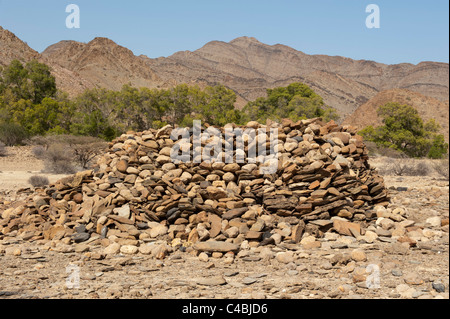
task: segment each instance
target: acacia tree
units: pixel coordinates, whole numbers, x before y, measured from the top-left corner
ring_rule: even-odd
[[[201,114],[203,119],[209,124],[214,125],[222,126],[228,123],[235,122],[233,123],[239,122],[239,111],[235,109],[234,105],[236,101],[236,94],[231,90],[222,85],[217,85],[213,87],[205,87],[204,94],[205,100],[201,107],[197,112]]]
[[[326,105],[321,97],[305,84],[297,82],[291,84],[286,87],[279,87],[272,89],[267,89],[267,98],[259,98],[252,102],[250,102],[244,107],[243,112],[246,120],[255,120],[263,122],[267,119],[278,120],[285,118],[289,118],[294,121],[316,117],[321,117],[326,121],[338,119],[338,115],[334,109]]]
[[[25,67],[28,73],[30,97],[34,104],[39,104],[44,98],[49,97],[54,97],[57,91],[55,78],[51,75],[50,68],[46,65],[33,60],[27,63]]]
[[[417,110],[411,106],[405,104],[393,103],[388,103],[378,108],[377,113],[382,119],[383,125],[378,127],[368,126],[359,133],[368,140],[374,142],[379,146],[388,147],[402,152],[408,156],[413,157],[419,157],[442,158],[447,154],[448,146],[444,139],[443,135],[437,133],[439,130],[439,124],[432,119],[424,123]]]
[[[140,91],[140,95],[142,103],[141,106],[142,107],[141,112],[142,118],[144,119],[145,123],[144,122],[145,129],[152,128],[158,128],[162,127],[166,124],[163,120],[165,109],[165,105],[162,101],[161,96],[165,94],[162,90],[155,89],[141,88]]]
[[[4,94],[4,91],[9,90],[14,97],[15,101],[22,99],[27,100],[31,100],[33,104],[39,104],[46,97],[54,97],[57,91],[55,78],[51,74],[50,70],[48,66],[35,60],[29,62],[24,66],[19,60],[13,60],[9,65],[2,70],[0,78],[0,94]]]
[[[115,113],[117,112],[116,105],[116,93],[117,92],[105,89],[94,89],[90,90],[87,90],[75,99],[75,104],[76,112],[74,112],[73,121],[71,128],[71,133],[78,135],[87,135],[102,138],[108,140],[112,140],[118,134],[117,132],[122,128],[114,126],[113,122],[116,117]]]

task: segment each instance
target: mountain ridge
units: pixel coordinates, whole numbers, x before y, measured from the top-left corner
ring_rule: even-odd
[[[132,86],[155,88],[168,88],[181,83],[196,84],[201,86],[222,84],[236,92],[237,98],[236,107],[241,108],[249,101],[265,96],[266,89],[289,84],[298,81],[304,82],[323,97],[326,104],[336,108],[342,119],[347,118],[361,106],[383,91],[393,89],[407,89],[443,102],[448,101],[449,83],[449,63],[424,61],[417,64],[403,63],[389,65],[369,60],[356,60],[342,56],[310,55],[283,44],[266,45],[253,37],[244,36],[236,38],[228,42],[220,41],[212,41],[193,51],[179,51],[167,57],[151,58],[144,55],[137,56],[130,50],[107,38],[97,37],[86,43],[69,40],[64,40],[49,46],[41,53],[36,52],[9,31],[0,27],[0,65],[5,65],[15,57],[24,62],[34,58],[49,65],[57,81],[58,87],[73,96],[88,88],[101,87],[117,90],[129,82]]]

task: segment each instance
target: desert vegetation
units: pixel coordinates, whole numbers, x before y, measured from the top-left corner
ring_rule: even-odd
[[[390,149],[403,155],[416,158],[425,157],[436,159],[442,158],[446,156],[448,151],[448,146],[442,134],[438,134],[439,128],[439,124],[432,119],[426,122],[420,117],[416,109],[408,105],[401,105],[397,103],[388,103],[378,108],[378,114],[383,120],[383,125],[375,128],[371,126],[366,127],[360,133],[366,140],[374,142],[376,146],[386,149]]]
[[[275,120],[280,120],[284,118],[288,118],[294,121],[310,118],[321,117],[326,121],[339,119],[335,109],[326,105],[321,97],[306,85],[302,83],[293,83],[286,87],[280,87],[272,89],[267,89],[267,98],[259,98],[254,101],[248,103],[243,110],[245,120],[256,120],[263,123],[268,119]]]
[[[33,146],[33,154],[39,159],[43,160],[45,166],[44,171],[56,174],[70,174],[77,171],[90,168],[94,162],[94,159],[106,149],[107,143],[101,139],[88,136],[58,135],[50,135],[45,137],[39,136],[32,138],[29,142]]]
[[[49,180],[47,177],[43,176],[33,175],[35,176],[31,176],[28,181],[32,186],[36,188],[39,187],[44,187],[49,185]]]
[[[7,153],[6,150],[4,143],[0,142],[0,157],[6,156]]]
[[[440,174],[440,176],[446,180],[449,180],[449,160],[448,158],[446,159],[433,161],[433,167],[436,172]]]
[[[193,120],[198,119],[213,125],[223,126],[227,123],[245,124],[253,119],[263,123],[268,119],[278,121],[286,117],[294,121],[321,116],[326,121],[339,119],[336,110],[325,104],[322,98],[304,83],[293,83],[287,86],[267,89],[267,95],[250,102],[241,110],[235,109],[236,93],[222,85],[201,87],[181,84],[169,89],[136,88],[125,84],[121,90],[91,89],[71,98],[65,93],[57,89],[55,79],[46,65],[33,60],[25,64],[15,60],[0,71],[0,156],[6,156],[6,146],[32,144],[35,156],[44,161],[46,173],[68,174],[91,167],[94,160],[106,147],[105,141],[110,141],[126,131],[141,131],[151,128],[159,128],[167,124],[185,126],[191,125]],[[438,159],[447,157],[448,146],[442,134],[438,134],[439,126],[434,120],[424,122],[413,107],[396,103],[389,103],[379,108],[378,113],[383,119],[383,125],[375,128],[370,126],[360,132],[365,138],[371,156],[382,155],[396,159],[384,168],[385,173],[397,175],[419,175],[431,171],[446,172],[442,164],[424,165],[418,165],[406,158],[426,158]]]
[[[250,120],[259,120],[289,118],[295,121],[320,116],[326,119],[337,119],[337,112],[332,108],[325,105],[321,97],[303,83],[294,83],[287,86],[267,90],[267,97],[251,102],[241,111],[235,108],[236,93],[222,85],[210,86],[203,88],[181,84],[169,89],[136,88],[125,84],[120,91],[101,89],[90,89],[73,98],[69,98],[67,94],[57,89],[54,78],[45,64],[33,61],[24,65],[16,60],[0,71],[0,140],[8,146],[21,144],[27,139],[35,136],[60,135],[91,136],[109,141],[128,130],[138,131],[161,127],[167,124],[178,125],[191,125],[193,120],[199,119],[212,125],[222,126],[228,123],[244,124]]]

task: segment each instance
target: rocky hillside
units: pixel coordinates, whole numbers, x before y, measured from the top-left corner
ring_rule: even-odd
[[[52,73],[56,78],[57,86],[72,95],[81,92],[87,88],[92,88],[94,85],[89,78],[85,78],[76,72],[65,68],[47,59],[36,51],[30,48],[26,43],[21,40],[11,32],[0,27],[0,66],[8,65],[12,60],[17,59],[25,63],[34,59],[38,60],[40,62],[45,63],[51,67]]]
[[[105,87],[111,89],[118,90],[125,84],[131,83],[135,87],[156,87],[160,80],[158,76],[149,68],[141,58],[137,57],[128,49],[118,45],[112,41],[106,38],[96,38],[86,44],[74,41],[62,41],[47,48],[42,54],[52,65],[57,65],[66,69],[76,72],[99,87]]]
[[[380,91],[393,88],[407,88],[441,100],[448,100],[448,64],[444,63],[424,62],[417,65],[407,64],[387,65],[370,61],[320,55],[309,55],[284,45],[268,45],[260,42],[254,38],[240,37],[228,43],[216,41],[207,43],[204,47],[192,52],[188,51],[178,52],[167,58],[152,59],[147,60],[151,68],[165,80],[172,79],[182,82],[197,80],[202,80],[209,84],[223,83],[239,93],[246,100],[252,100],[265,94],[265,88],[286,85],[294,81],[302,81],[310,86],[323,97],[328,104],[337,108],[341,114],[345,116],[374,96]]]
[[[441,125],[441,133],[444,135],[447,142],[449,141],[449,106],[448,102],[443,102],[439,100],[419,93],[404,89],[390,89],[381,92],[364,104],[359,107],[353,114],[345,119],[344,124],[353,124],[360,129],[370,125],[375,127],[382,124],[381,120],[377,115],[377,109],[381,106],[389,102],[396,102],[402,104],[407,104],[412,106],[417,109],[421,117],[426,120],[433,118]]]
[[[11,32],[4,29],[0,25],[0,66],[9,64],[12,60],[17,59],[21,61],[28,61],[34,59],[38,59],[40,56],[38,52],[30,48],[26,43],[22,41],[18,38]]]
[[[265,95],[266,89],[278,86],[286,86],[292,82],[299,81],[306,83],[322,96],[327,104],[336,108],[343,119],[350,115],[359,107],[375,96],[381,91],[396,88],[408,89],[444,102],[448,101],[449,87],[449,63],[423,62],[416,65],[404,63],[395,65],[389,65],[363,60],[354,60],[338,56],[310,55],[281,44],[268,45],[250,37],[240,37],[229,42],[211,41],[198,50],[178,52],[170,56],[153,59],[143,56],[136,56],[129,50],[106,38],[95,38],[87,44],[73,41],[62,41],[49,47],[41,55],[30,48],[10,32],[0,28],[0,65],[9,63],[10,59],[17,58],[24,61],[36,58],[50,65],[60,88],[72,94],[78,93],[86,88],[101,87],[116,89],[127,83],[137,86],[166,88],[181,83],[195,83],[201,86],[221,83],[237,92],[237,107],[242,107],[249,101]]]

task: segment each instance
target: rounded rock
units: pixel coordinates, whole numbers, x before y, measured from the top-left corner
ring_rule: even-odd
[[[364,251],[360,249],[356,249],[352,251],[351,256],[352,259],[357,262],[363,262],[367,260],[367,257]]]
[[[198,259],[203,262],[207,262],[209,261],[209,257],[208,256],[205,252],[201,252],[198,256]]]
[[[226,182],[230,182],[235,180],[236,178],[236,177],[233,173],[229,172],[225,173],[222,177],[222,179]]]
[[[432,285],[433,289],[437,291],[436,292],[440,293],[444,293],[445,291],[445,285],[439,282],[433,282]]]
[[[137,246],[131,245],[125,245],[121,247],[120,248],[120,252],[124,254],[136,254],[138,251],[139,250]]]
[[[121,245],[117,243],[112,243],[104,249],[104,253],[108,255],[114,255],[120,252]]]
[[[289,251],[285,252],[281,252],[276,254],[276,260],[280,262],[286,264],[290,263],[294,261],[294,254],[292,251]]]
[[[431,227],[440,227],[441,225],[441,218],[438,216],[433,216],[435,217],[431,217],[427,219],[426,218],[426,223],[431,225]]]

